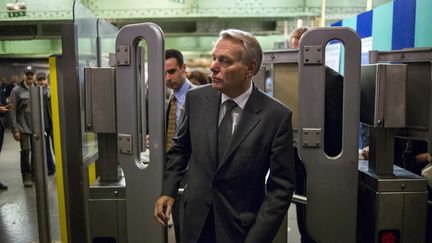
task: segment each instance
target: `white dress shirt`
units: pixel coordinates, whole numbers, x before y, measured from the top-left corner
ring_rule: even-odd
[[[253,85],[251,82],[251,84],[248,90],[247,90],[242,94],[233,99],[232,99],[237,105],[238,106],[234,108],[232,112],[233,124],[232,132],[234,133],[234,131],[236,127],[239,122],[244,108],[252,92]],[[227,100],[231,99],[226,95],[222,93],[221,100],[221,104],[219,110],[219,118],[218,125],[220,124],[225,114],[226,109],[224,103]]]

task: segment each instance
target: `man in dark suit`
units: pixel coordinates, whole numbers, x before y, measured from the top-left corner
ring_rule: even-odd
[[[168,88],[172,89],[173,93],[169,100],[167,107],[167,122],[166,126],[167,130],[166,137],[166,152],[172,147],[172,140],[179,130],[180,122],[184,112],[184,105],[187,91],[195,86],[187,79],[186,70],[186,65],[182,54],[180,51],[173,49],[165,50],[165,81]],[[173,222],[175,233],[176,243],[180,242],[179,203],[175,203],[173,211]],[[183,182],[180,187],[184,187]]]
[[[212,84],[198,87],[189,91],[186,98],[185,113],[180,129],[167,156],[162,195],[155,204],[155,216],[161,224],[166,225],[176,197],[180,180],[187,174],[187,186],[183,195],[182,205],[184,216],[181,225],[181,243],[263,243],[272,242],[289,207],[294,189],[294,170],[292,136],[291,111],[281,103],[263,93],[254,86],[251,80],[258,71],[262,60],[262,49],[254,36],[247,32],[231,29],[222,31],[212,51]]]

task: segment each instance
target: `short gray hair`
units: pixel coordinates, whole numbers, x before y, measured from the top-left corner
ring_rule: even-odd
[[[226,30],[222,30],[219,35],[222,38],[232,38],[241,41],[243,45],[244,50],[242,58],[242,63],[246,64],[251,61],[256,61],[257,65],[254,75],[259,71],[262,61],[263,52],[261,47],[258,41],[254,35],[248,32],[236,29],[228,29]]]

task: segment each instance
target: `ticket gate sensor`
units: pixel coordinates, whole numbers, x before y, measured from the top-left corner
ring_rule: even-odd
[[[161,29],[153,23],[145,23],[123,26],[118,35],[116,41],[115,68],[85,68],[86,117],[85,121],[87,130],[98,134],[98,151],[99,157],[97,163],[98,178],[95,184],[90,187],[89,197],[90,233],[92,243],[132,243],[136,242],[151,243],[165,243],[167,239],[167,232],[153,217],[154,203],[160,195],[162,187],[162,175],[165,158],[164,146],[165,142],[164,129],[165,119],[164,112],[165,96],[164,73],[164,38]],[[147,46],[146,50],[139,46],[141,41],[146,41]],[[147,131],[151,138],[151,142],[147,144],[146,138]],[[147,114],[151,114],[151,119],[147,119]],[[146,53],[148,58],[144,59]]]
[[[382,52],[372,51],[369,59],[372,64],[362,66],[361,92],[361,122],[369,126],[370,135],[369,154],[369,161],[361,161],[359,165],[359,190],[358,223],[357,242],[398,242],[402,243],[415,242],[421,243],[425,241],[427,206],[427,185],[425,179],[404,169],[394,165],[394,136],[397,128],[404,128],[403,138],[412,139],[421,139],[429,141],[429,151],[430,153],[431,123],[430,115],[431,103],[430,97],[431,79],[431,68],[432,54],[431,50],[412,50]],[[385,62],[392,62],[398,64],[385,64]]]

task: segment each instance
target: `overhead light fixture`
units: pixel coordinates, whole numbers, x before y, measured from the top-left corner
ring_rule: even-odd
[[[26,16],[26,6],[24,2],[17,2],[20,0],[16,0],[13,2],[5,4],[8,12],[8,16],[11,17],[19,17]]]
[[[16,1],[12,3],[7,3],[7,5],[6,6],[8,11],[19,11],[26,10],[26,6],[24,2],[20,2]]]

